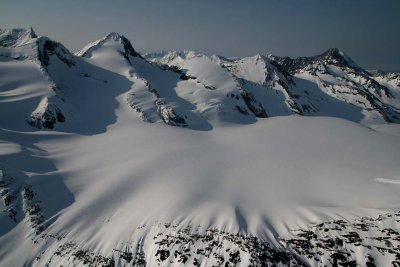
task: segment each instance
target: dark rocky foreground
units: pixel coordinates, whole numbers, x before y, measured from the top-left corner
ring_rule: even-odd
[[[47,228],[49,223],[42,212],[41,202],[37,198],[33,187],[23,183],[19,184],[10,176],[2,172],[0,178],[0,194],[5,207],[4,211],[13,223],[26,223],[32,229],[30,237],[33,246],[41,247],[46,243],[52,245],[36,255],[34,262],[40,266],[59,266],[59,261],[68,262],[73,265],[96,266],[157,266],[176,265],[199,266],[351,266],[382,266],[378,263],[383,261],[390,266],[400,266],[400,212],[393,212],[381,214],[376,217],[364,217],[354,220],[333,220],[310,225],[304,229],[292,229],[290,237],[278,238],[278,242],[274,245],[255,236],[227,232],[216,229],[201,230],[197,228],[169,223],[156,223],[152,225],[139,227],[136,231],[138,236],[144,237],[137,241],[130,243],[125,242],[105,255],[98,254],[85,248],[80,244],[68,238],[68,233],[56,234],[48,232]]]
[[[77,245],[73,242],[62,242],[65,237],[59,238],[42,234],[41,239],[57,239],[60,244],[49,261],[45,264],[51,267],[53,262],[57,262],[59,257],[66,258],[77,264],[81,263],[87,266],[151,266],[155,264],[159,266],[174,265],[201,266],[350,266],[378,266],[378,258],[388,260],[391,266],[400,266],[400,235],[398,231],[385,225],[398,225],[400,221],[400,212],[382,214],[375,218],[371,217],[364,217],[355,221],[335,220],[312,225],[307,229],[292,230],[293,237],[279,240],[280,245],[274,246],[255,236],[229,233],[215,229],[209,229],[201,234],[197,229],[189,227],[182,228],[178,225],[164,224],[158,224],[159,232],[153,236],[149,236],[145,242],[126,246],[123,250],[114,249],[109,256],[98,255]],[[40,261],[40,256],[36,259]]]
[[[4,204],[5,210],[4,208],[3,212],[7,213],[9,218],[16,223],[18,223],[22,220],[26,220],[30,227],[34,232],[37,235],[41,234],[48,226],[46,222],[43,214],[40,200],[38,200],[35,193],[30,185],[25,183],[19,183],[13,180],[15,179],[8,175],[0,169],[0,195]]]

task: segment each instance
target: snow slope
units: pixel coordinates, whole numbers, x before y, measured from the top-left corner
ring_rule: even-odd
[[[296,59],[257,55],[253,57],[230,59],[217,56],[208,57],[204,55],[197,55],[193,52],[182,52],[156,53],[145,55],[149,60],[189,73],[195,72],[202,68],[201,74],[211,77],[211,66],[205,67],[196,62],[196,58],[207,58],[215,64],[223,68],[241,84],[243,90],[247,91],[264,110],[270,116],[278,116],[294,114],[313,116],[328,116],[344,118],[367,125],[378,124],[385,122],[399,122],[400,114],[398,105],[399,101],[398,73],[390,73],[385,75],[369,72],[361,68],[339,49],[330,49],[322,54],[314,57],[302,57]]]
[[[400,144],[398,135],[388,135],[397,127],[375,126],[377,131],[342,118],[364,122],[372,115],[358,111],[358,117],[349,104],[335,96],[318,114],[329,115],[307,117],[302,105],[323,96],[320,87],[299,80],[312,81],[316,76],[309,74],[291,74],[269,58],[262,56],[240,59],[226,59],[218,56],[186,55],[169,66],[150,63],[137,53],[126,38],[116,33],[111,33],[86,47],[75,55],[51,49],[47,66],[31,53],[28,57],[10,57],[19,47],[4,46],[0,62],[0,186],[2,197],[0,219],[0,266],[167,266],[196,265],[247,266],[251,264],[285,266],[334,266],[340,263],[365,265],[374,262],[378,266],[388,266],[398,260],[399,202]],[[26,121],[37,107],[52,99],[59,99],[57,106],[65,117],[65,122],[55,122],[53,130],[32,127]],[[293,93],[296,88],[307,90],[310,96],[299,101]],[[29,37],[34,45],[43,37]],[[69,58],[68,64],[59,58]]]

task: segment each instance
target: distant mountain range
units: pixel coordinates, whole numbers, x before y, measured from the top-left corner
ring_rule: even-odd
[[[33,62],[39,66],[50,88],[47,95],[26,116],[25,120],[34,127],[53,128],[62,123],[68,124],[79,116],[73,106],[79,101],[79,87],[91,85],[96,87],[101,75],[99,68],[110,62],[105,69],[118,74],[121,81],[121,86],[106,82],[114,78],[103,79],[102,87],[110,87],[128,92],[126,101],[145,122],[163,122],[169,125],[203,130],[211,128],[212,121],[247,124],[263,118],[296,114],[304,116],[327,116],[343,118],[368,125],[383,123],[400,123],[400,74],[393,72],[385,73],[376,71],[370,72],[361,68],[339,49],[330,49],[318,56],[293,58],[268,55],[230,59],[215,55],[208,56],[191,51],[153,53],[141,55],[135,50],[128,39],[114,32],[88,45],[80,51],[73,54],[61,44],[46,37],[38,37],[33,30],[15,29],[0,31],[0,54],[3,59],[8,58],[22,62]],[[122,88],[124,82],[134,84],[129,88]],[[73,86],[67,82],[72,81],[74,89],[65,89]]]

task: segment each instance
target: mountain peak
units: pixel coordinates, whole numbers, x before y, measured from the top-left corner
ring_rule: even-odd
[[[37,38],[37,35],[32,27],[30,27],[27,31],[27,32],[31,38]]]
[[[102,38],[105,40],[109,40],[111,39],[116,41],[120,41],[124,36],[120,34],[117,32],[114,31],[107,34],[107,35]]]
[[[118,48],[118,49],[127,60],[129,56],[137,57],[141,57],[139,53],[136,52],[131,43],[125,36],[120,34],[117,32],[110,32],[102,38],[94,42],[89,44],[86,46],[81,50],[76,53],[77,56],[88,57],[91,53],[100,48],[104,46],[104,44],[108,43],[111,41],[118,43],[122,46]]]
[[[356,69],[360,69],[360,67],[348,56],[341,50],[337,48],[331,48],[326,51],[317,57],[318,59],[322,59],[327,62],[332,64],[337,65],[354,68]]]
[[[0,47],[15,47],[25,43],[30,40],[38,37],[32,28],[27,29],[19,28],[15,28],[13,29],[0,29]]]
[[[307,68],[318,68],[315,66],[332,65],[340,67],[350,68],[359,71],[365,72],[362,68],[357,65],[354,61],[341,50],[337,48],[331,48],[318,55],[309,57],[299,57],[295,58],[274,56],[270,55],[268,56],[271,61],[276,63],[286,69],[289,73],[293,74],[299,70],[303,70]]]
[[[131,44],[129,40],[123,35],[117,32],[114,31],[109,33],[102,38],[95,42],[99,42],[103,44],[109,41],[114,41],[123,44]]]
[[[260,54],[259,53],[254,56],[254,57],[257,61],[262,60],[264,60],[264,57]]]
[[[327,54],[334,55],[343,56],[344,54],[345,53],[341,50],[337,48],[330,48],[327,50],[322,54]]]
[[[178,65],[185,60],[192,58],[203,55],[191,50],[184,50],[182,51],[162,51],[150,53],[145,54],[144,57],[148,60],[153,62],[157,62],[162,64],[171,65]]]
[[[337,48],[330,48],[321,54],[320,57],[323,57],[327,59],[344,60],[346,60],[347,57],[343,51]]]

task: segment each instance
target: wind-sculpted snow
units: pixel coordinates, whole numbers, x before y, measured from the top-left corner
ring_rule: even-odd
[[[118,266],[144,260],[149,266],[170,264],[187,259],[186,265],[193,265],[195,261],[214,264],[238,261],[238,266],[265,261],[275,262],[309,262],[307,254],[315,252],[296,247],[299,239],[316,246],[328,238],[335,239],[337,235],[324,236],[325,230],[315,230],[318,237],[309,241],[291,230],[313,231],[314,224],[343,219],[347,222],[345,229],[339,233],[346,242],[348,233],[356,231],[363,239],[362,245],[383,247],[368,237],[380,237],[374,228],[364,236],[355,226],[362,216],[374,218],[397,207],[399,192],[397,184],[377,182],[376,177],[392,180],[398,179],[400,152],[398,138],[382,134],[343,120],[324,118],[304,118],[299,116],[272,118],[256,124],[239,127],[215,126],[212,131],[193,131],[155,124],[145,124],[133,115],[122,94],[117,111],[118,120],[103,133],[90,135],[43,132],[21,133],[2,130],[1,135],[0,151],[10,151],[0,156],[2,169],[9,179],[3,180],[10,192],[14,190],[16,198],[5,207],[0,219],[2,230],[0,255],[2,265],[20,266],[24,264],[41,266],[50,261],[49,266],[73,264],[78,266],[113,262]],[[388,254],[377,254],[373,248],[360,254],[350,254],[354,243],[347,246],[334,248],[344,254],[339,261],[361,261],[369,252],[377,263]],[[24,183],[34,194],[34,200],[29,202],[35,208],[23,210]],[[317,248],[325,254],[319,257],[329,266],[336,254],[329,249]],[[382,230],[386,228],[399,231],[396,221],[386,221],[383,228],[378,220],[375,224]],[[30,222],[30,216],[40,210],[38,217],[40,224]],[[188,248],[176,240],[193,240]],[[290,249],[283,245],[283,241],[292,240]],[[13,215],[12,206],[17,211],[14,222]],[[171,227],[165,230],[164,223],[170,223]],[[19,144],[12,149],[8,149],[12,143]],[[45,229],[37,234],[35,229]]]
[[[16,30],[0,32],[0,207],[0,266],[307,266],[387,266],[399,264],[400,155],[399,126],[396,122],[399,91],[396,73],[366,72],[340,52],[301,61],[301,68],[288,68],[275,57],[258,55],[254,57],[230,59],[191,52],[154,54],[148,57],[151,62],[139,55],[125,36],[112,33],[91,44],[74,56],[61,44],[44,37],[38,37],[31,31]]]

